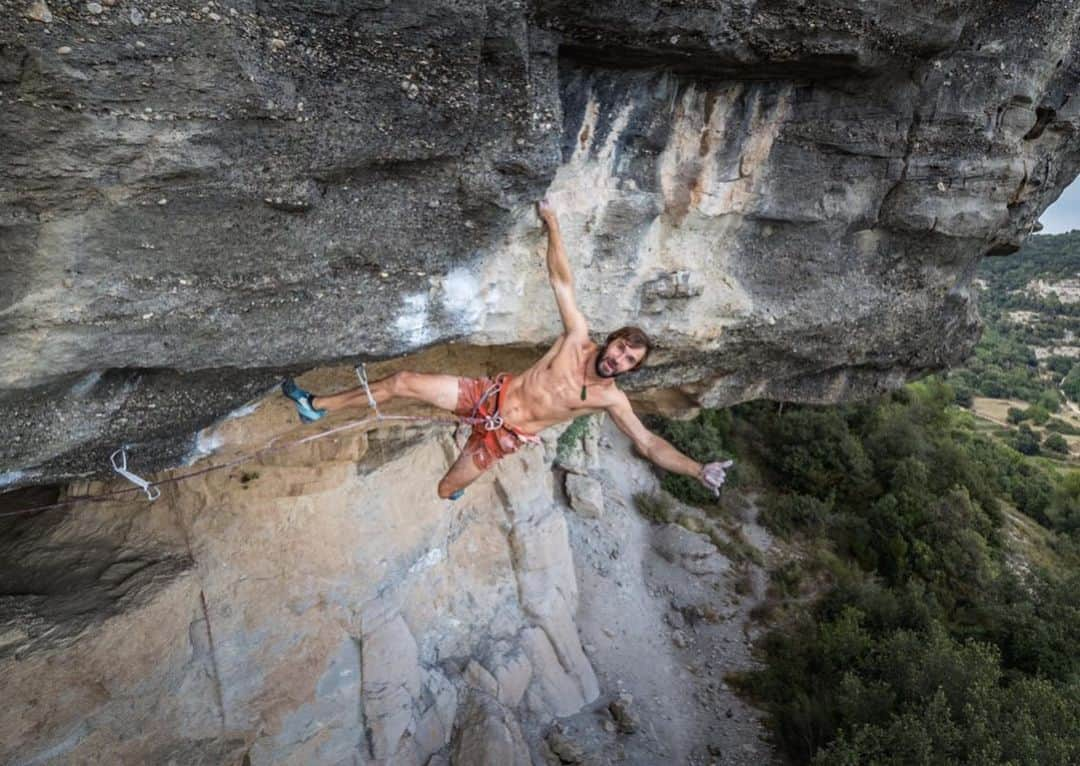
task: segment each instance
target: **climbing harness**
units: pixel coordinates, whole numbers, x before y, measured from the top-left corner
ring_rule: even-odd
[[[501,406],[501,392],[505,378],[501,375],[494,380],[474,406],[470,416],[466,421],[471,425],[483,425],[486,431],[496,431],[505,425],[500,412]],[[492,395],[497,396],[493,413],[480,417],[478,414],[482,406]]]
[[[496,431],[505,425],[500,413],[501,402],[497,401],[493,414],[483,416],[479,414],[481,407],[492,395],[499,396],[505,379],[504,375],[498,375],[494,381],[484,392],[473,407],[469,416],[458,416],[458,424],[454,434],[454,439],[460,449],[465,446],[465,439],[462,435],[462,426],[468,426],[473,429],[482,425],[486,431]]]
[[[469,416],[460,416],[459,421],[472,427],[482,426],[486,432],[493,432],[504,428],[523,444],[533,445],[540,444],[542,440],[538,435],[525,433],[519,430],[505,421],[501,414],[502,404],[502,397],[505,392],[504,387],[507,381],[507,375],[503,373],[497,376],[474,405]],[[481,414],[481,408],[493,395],[495,399],[494,407],[489,414]]]

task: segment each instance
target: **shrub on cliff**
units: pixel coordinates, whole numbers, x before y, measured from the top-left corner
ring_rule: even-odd
[[[728,410],[711,410],[705,409],[693,419],[684,421],[661,419],[651,425],[680,451],[697,461],[703,463],[734,457],[732,433],[732,413]],[[680,500],[697,505],[715,505],[717,497],[707,490],[694,478],[668,473],[662,481],[662,487]],[[739,460],[727,473],[727,486],[738,486],[740,477]]]

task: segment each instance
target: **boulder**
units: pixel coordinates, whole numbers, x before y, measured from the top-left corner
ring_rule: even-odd
[[[604,514],[604,502],[603,489],[601,483],[592,477],[569,473],[566,476],[565,485],[571,508],[581,515],[587,518],[598,518]]]
[[[719,553],[718,549],[705,535],[692,532],[677,524],[665,524],[654,532],[651,543],[654,550],[666,560],[681,567],[691,574],[700,575],[720,574],[730,569],[730,561]]]
[[[452,746],[451,764],[463,766],[531,766],[531,760],[519,723],[510,710],[485,692],[473,691],[460,710]]]

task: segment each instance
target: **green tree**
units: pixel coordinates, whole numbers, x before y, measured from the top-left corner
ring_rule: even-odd
[[[1040,450],[1038,437],[1032,429],[1025,424],[1021,424],[1013,436],[1012,443],[1013,448],[1022,454],[1031,456],[1039,454]]]
[[[1037,425],[1043,425],[1050,419],[1050,412],[1039,404],[1036,404],[1029,407],[1025,413],[1026,417],[1030,419]]]
[[[1051,433],[1043,440],[1043,447],[1052,452],[1064,455],[1067,455],[1069,451],[1068,443],[1062,435],[1058,433]]]
[[[1046,390],[1038,397],[1037,405],[1044,409],[1049,413],[1055,413],[1059,411],[1061,402],[1059,393],[1054,390]]]
[[[1080,401],[1080,365],[1074,365],[1061,383],[1061,390],[1069,399],[1075,402]]]

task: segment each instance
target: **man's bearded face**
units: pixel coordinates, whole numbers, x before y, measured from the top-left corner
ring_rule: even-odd
[[[630,347],[624,340],[620,338],[604,347],[596,357],[595,370],[598,375],[603,378],[613,378],[631,370],[640,362],[644,355],[646,349]]]

